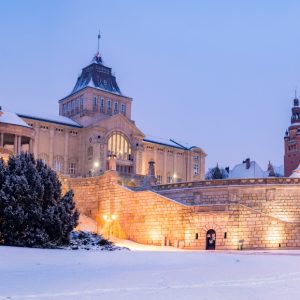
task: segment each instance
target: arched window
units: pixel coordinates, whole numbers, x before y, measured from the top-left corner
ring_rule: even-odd
[[[131,146],[127,138],[123,133],[119,132],[113,132],[109,138],[108,141],[108,150],[110,154],[116,155],[117,159],[128,160],[132,160],[132,153]]]
[[[61,156],[56,156],[54,159],[54,170],[58,172],[62,172],[63,168],[63,157]]]
[[[38,155],[38,159],[42,160],[45,164],[48,164],[48,155],[46,153],[42,153]]]

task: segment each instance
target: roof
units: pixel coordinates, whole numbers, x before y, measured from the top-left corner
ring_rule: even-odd
[[[82,126],[78,123],[69,118],[64,116],[46,115],[38,115],[26,114],[22,114],[18,113],[17,116],[19,116],[21,118],[26,118],[35,120],[40,121],[57,124],[70,126],[72,127],[81,128]]]
[[[293,172],[290,176],[292,178],[300,178],[300,164]]]
[[[229,178],[233,178],[237,179],[242,178],[263,178],[268,177],[267,174],[267,172],[264,172],[260,166],[254,161],[252,161],[250,162],[250,166],[247,170],[246,165],[246,163],[242,163],[237,165],[230,171]]]
[[[175,148],[183,150],[190,150],[193,148],[195,148],[195,146],[192,146],[192,147],[185,144],[184,146],[183,144],[178,142],[173,139],[166,139],[160,138],[154,137],[156,138],[146,136],[144,139],[145,142],[148,142],[157,144],[161,145]]]
[[[26,122],[19,117],[16,113],[5,111],[1,111],[2,113],[0,116],[0,123],[4,123],[9,124],[21,126],[31,128]]]
[[[79,91],[88,86],[122,96],[121,91],[117,84],[115,76],[111,73],[111,68],[105,66],[102,61],[101,56],[97,53],[93,58],[90,64],[84,68],[83,68],[81,73],[77,80],[77,81],[71,93],[73,94]]]

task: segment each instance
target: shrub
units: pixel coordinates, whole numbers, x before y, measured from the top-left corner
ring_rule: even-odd
[[[73,192],[69,191],[62,197],[61,184],[55,172],[50,168],[41,160],[35,160],[32,154],[26,153],[22,153],[19,155],[10,157],[6,166],[1,160],[0,165],[0,239],[6,245],[37,247],[53,247],[61,245],[68,244],[70,232],[74,229],[77,224],[79,214],[75,208],[75,204],[73,200]]]

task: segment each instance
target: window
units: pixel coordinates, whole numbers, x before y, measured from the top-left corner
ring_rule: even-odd
[[[115,102],[114,105],[114,114],[117,114],[119,109],[118,106],[118,102]]]
[[[199,162],[199,156],[194,156],[194,162]]]
[[[69,174],[74,175],[76,174],[76,163],[75,162],[71,162],[70,164],[69,162]]]
[[[112,110],[112,104],[110,99],[108,99],[107,102],[107,113],[110,114],[111,114]]]
[[[87,154],[88,156],[88,160],[92,160],[93,158],[93,147],[91,146],[89,147],[88,148]]]
[[[104,113],[105,105],[105,101],[103,97],[101,97],[100,112]]]
[[[157,179],[156,183],[158,184],[162,184],[162,175],[157,175],[156,178]]]
[[[94,112],[98,110],[98,104],[97,97],[94,97],[93,100],[93,110]]]
[[[61,156],[57,156],[56,158],[55,156],[54,163],[54,167],[55,171],[60,172],[62,171],[63,167],[63,158]]]
[[[126,104],[122,104],[121,106],[121,110],[122,114],[124,114],[125,116],[126,112]]]
[[[127,160],[131,160],[132,156],[131,146],[127,138],[123,133],[119,132],[113,132],[109,138],[108,141],[108,150],[110,154],[116,155],[117,159]]]
[[[173,177],[171,176],[167,176],[167,183],[172,183]]]
[[[83,96],[80,96],[80,111],[83,111],[83,103],[84,101]]]
[[[195,176],[199,175],[199,164],[194,164],[193,167],[193,172]]]
[[[42,153],[38,155],[38,158],[43,161],[43,163],[47,164],[48,162],[48,155],[46,153]]]
[[[71,110],[71,102],[68,102],[67,105],[67,111],[70,112]]]

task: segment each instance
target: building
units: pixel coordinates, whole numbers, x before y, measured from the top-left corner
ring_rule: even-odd
[[[295,94],[295,98],[293,101],[292,113],[291,120],[291,124],[288,128],[285,133],[284,142],[284,173],[285,177],[290,176],[300,163],[300,113],[299,100]]]
[[[34,153],[35,157],[43,160],[51,167],[62,174],[74,177],[84,177],[98,175],[114,167],[124,178],[131,180],[137,175],[147,175],[149,162],[153,161],[155,165],[155,173],[158,183],[170,183],[203,179],[205,170],[205,152],[200,148],[186,146],[174,140],[159,140],[146,137],[131,118],[131,114],[133,99],[124,95],[121,91],[111,69],[104,64],[98,52],[87,66],[83,68],[71,93],[59,101],[59,116],[16,114],[1,110],[0,123],[0,151],[4,154],[8,151],[15,153],[22,151],[29,151]]]

